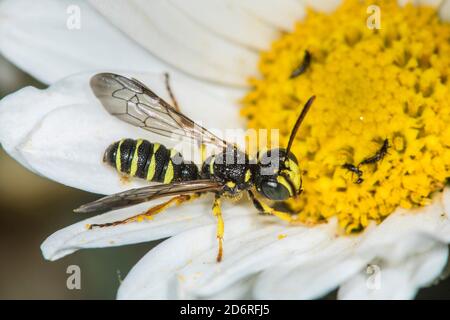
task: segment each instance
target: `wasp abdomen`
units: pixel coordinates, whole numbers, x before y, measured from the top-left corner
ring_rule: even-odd
[[[198,169],[194,164],[184,161],[182,155],[174,149],[169,149],[162,145],[157,143],[152,143],[146,140],[140,139],[136,140],[130,139],[123,139],[110,145],[105,152],[103,161],[116,168],[117,171],[130,176],[142,178],[152,182],[169,183],[173,181],[181,181],[194,180],[198,178]]]

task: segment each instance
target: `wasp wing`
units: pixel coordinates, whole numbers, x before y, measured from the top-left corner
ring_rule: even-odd
[[[194,180],[192,181],[177,182],[169,184],[159,184],[133,189],[107,196],[90,203],[83,205],[73,211],[80,213],[99,213],[118,209],[134,205],[163,197],[180,195],[192,193],[215,192],[221,191],[224,185],[210,180]]]
[[[92,77],[90,81],[90,85],[94,93],[109,113],[130,124],[160,135],[173,139],[179,140],[184,137],[197,141],[199,145],[204,144],[212,145],[221,149],[226,148],[229,144],[206,129],[200,126],[190,119],[178,111],[138,80],[111,73],[100,73]]]

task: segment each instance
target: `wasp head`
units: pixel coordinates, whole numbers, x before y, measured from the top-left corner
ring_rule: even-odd
[[[272,200],[285,200],[291,197],[295,197],[302,192],[301,186],[302,184],[300,169],[296,157],[290,152],[288,152],[284,149],[271,149],[261,155],[258,160],[258,169],[256,183],[255,183],[257,191],[265,197]]]

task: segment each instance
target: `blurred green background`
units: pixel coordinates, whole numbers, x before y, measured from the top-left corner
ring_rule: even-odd
[[[0,299],[114,299],[120,281],[120,277],[124,278],[130,269],[156,242],[114,248],[83,250],[54,262],[44,260],[40,251],[40,245],[46,237],[61,228],[87,217],[74,214],[72,210],[81,204],[96,199],[95,195],[61,185],[31,173],[14,161],[0,147]],[[30,85],[41,88],[46,86],[16,68],[0,55],[0,98],[21,88]],[[433,286],[420,291],[418,299],[450,299],[450,279],[448,278]],[[67,268],[71,265],[78,265],[81,270],[81,290],[70,290],[66,288]],[[323,298],[328,299],[335,299],[335,292]]]

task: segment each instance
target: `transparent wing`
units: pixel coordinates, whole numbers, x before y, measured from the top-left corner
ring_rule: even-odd
[[[119,193],[104,197],[93,202],[84,205],[74,210],[75,212],[86,213],[99,213],[118,209],[134,205],[163,197],[180,195],[192,193],[221,191],[223,187],[222,184],[208,180],[195,180],[191,181],[177,182],[169,184],[158,184],[140,188],[132,189]]]
[[[222,149],[227,147],[228,143],[199,125],[178,111],[143,84],[137,80],[128,78],[120,75],[109,73],[100,73],[91,78],[90,84],[93,91],[108,112],[122,120],[133,125],[149,131],[172,139],[179,140],[184,137],[197,141],[199,144],[212,145]]]

